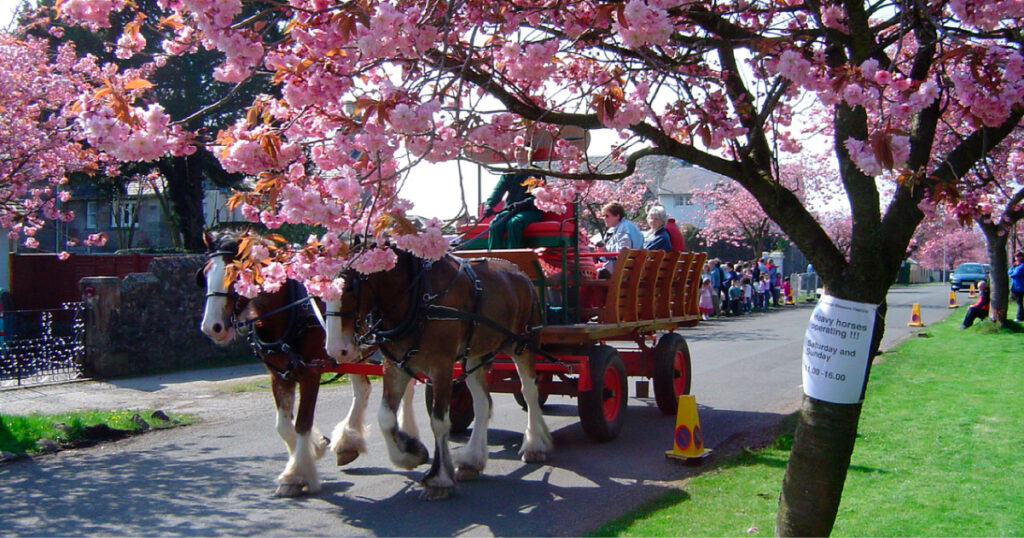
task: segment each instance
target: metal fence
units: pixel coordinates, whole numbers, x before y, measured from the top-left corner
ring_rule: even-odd
[[[20,310],[0,311],[0,386],[21,385],[30,385],[69,380],[81,377],[85,351],[85,307],[83,302],[64,303],[60,309]]]
[[[794,273],[790,275],[790,282],[794,296],[794,300],[813,299],[817,298],[816,294],[818,289],[822,285],[817,273]]]

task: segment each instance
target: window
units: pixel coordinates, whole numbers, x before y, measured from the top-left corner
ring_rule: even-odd
[[[693,205],[693,199],[692,194],[687,193],[685,194],[676,194],[674,201],[676,206],[686,206]]]
[[[132,226],[137,226],[137,222],[135,222],[135,215],[137,208],[136,202],[132,201],[116,201],[112,203],[111,220],[111,228],[126,228]]]
[[[97,229],[97,215],[98,205],[96,201],[87,201],[86,206],[86,229]]]

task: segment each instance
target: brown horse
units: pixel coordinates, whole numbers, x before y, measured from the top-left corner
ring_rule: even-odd
[[[491,406],[482,364],[499,351],[512,356],[520,378],[529,415],[521,452],[524,462],[545,461],[554,444],[541,414],[535,372],[536,333],[530,330],[541,322],[537,293],[529,278],[513,264],[499,259],[462,260],[449,256],[432,263],[398,250],[396,266],[389,271],[360,276],[351,271],[345,274],[345,286],[340,301],[328,303],[327,352],[342,363],[358,359],[358,339],[373,338],[385,355],[384,394],[378,418],[393,464],[409,469],[427,461],[426,447],[396,429],[396,410],[411,376],[428,377],[434,393],[428,410],[435,439],[435,454],[431,468],[422,481],[427,498],[446,498],[454,492],[456,481],[476,478],[484,469],[487,458],[486,435]],[[462,360],[472,397],[475,425],[466,447],[452,460],[447,443],[451,425],[448,412],[452,392],[454,364]]]
[[[315,307],[299,282],[290,280],[276,292],[260,294],[250,300],[231,290],[224,282],[225,268],[236,257],[239,241],[237,233],[225,233],[216,237],[206,236],[210,250],[208,263],[197,276],[198,285],[206,290],[206,300],[201,329],[217,344],[226,345],[239,333],[243,333],[270,373],[272,391],[277,409],[276,429],[288,449],[289,459],[284,471],[278,477],[277,495],[289,497],[319,491],[320,481],[314,462],[325,453],[328,446],[336,453],[338,465],[345,465],[366,451],[364,416],[370,392],[370,382],[366,375],[351,375],[354,397],[348,415],[333,430],[334,443],[316,431],[313,421],[322,368],[333,363],[325,352],[325,331],[310,306]],[[404,401],[401,416],[402,428],[412,439],[419,436],[411,411],[411,389]],[[297,415],[293,418],[296,385],[300,396]]]

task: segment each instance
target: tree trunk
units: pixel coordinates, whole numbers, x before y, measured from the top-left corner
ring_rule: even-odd
[[[795,435],[781,490],[775,532],[776,536],[828,536],[834,526],[857,433],[862,404],[841,404],[824,401],[805,395],[798,417]],[[861,395],[863,399],[871,369],[871,363],[878,352],[884,332],[887,304],[883,301],[878,307],[873,330],[868,363]]]
[[[815,399],[805,395],[800,411],[794,440],[781,491],[775,532],[777,536],[828,536],[834,525],[854,444],[862,404],[836,404]]]
[[[205,247],[203,240],[204,219],[202,206],[203,198],[203,169],[201,159],[195,156],[169,157],[161,161],[159,165],[161,171],[167,179],[167,195],[174,215],[175,223],[181,238],[181,244],[185,249],[193,251],[203,251]]]
[[[1006,249],[1008,238],[1005,228],[991,222],[978,220],[978,223],[986,238],[988,255],[990,264],[990,312],[989,316],[995,323],[997,327],[1002,328],[1006,326],[1009,300],[1008,258]]]

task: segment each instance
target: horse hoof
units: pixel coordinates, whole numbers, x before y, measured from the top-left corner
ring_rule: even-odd
[[[408,460],[412,465],[407,468],[412,469],[429,461],[429,453],[423,443],[417,439],[406,435],[401,432],[402,452],[408,456]]]
[[[314,455],[316,459],[320,459],[327,451],[331,442],[331,440],[325,436],[321,436],[318,440],[313,443]]]
[[[292,498],[301,496],[304,492],[304,485],[296,483],[288,483],[286,484],[279,484],[275,493],[277,497]]]
[[[337,453],[337,465],[342,466],[346,465],[358,458],[359,454],[358,450],[343,450]]]
[[[424,489],[422,497],[428,500],[442,500],[450,498],[455,492],[455,487],[437,487],[424,485]]]
[[[543,463],[547,461],[547,453],[539,451],[527,451],[522,454],[522,461],[526,463]]]
[[[477,469],[470,467],[459,467],[456,471],[456,480],[460,482],[466,481],[470,481],[478,479],[481,475],[481,471]]]

